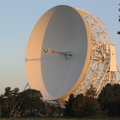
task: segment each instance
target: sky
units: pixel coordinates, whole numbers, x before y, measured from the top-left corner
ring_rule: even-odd
[[[108,29],[108,31],[110,35],[111,43],[116,45],[117,62],[120,69],[120,37],[117,33],[120,29],[120,24],[118,21],[120,13],[118,10],[120,7],[119,2],[120,4],[120,0],[0,0],[0,94],[3,94],[6,87],[11,87],[11,89],[13,89],[17,87],[22,91],[23,91],[28,81],[26,76],[25,65],[25,57],[28,40],[34,26],[38,20],[46,11],[55,6],[60,5],[69,5],[69,6],[82,9],[100,18]]]

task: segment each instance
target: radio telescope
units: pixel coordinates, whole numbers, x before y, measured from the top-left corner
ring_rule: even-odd
[[[68,6],[64,5],[60,5],[52,8],[45,13],[38,21],[34,27],[29,39],[28,46],[27,46],[25,62],[26,66],[26,72],[28,79],[30,87],[34,89],[40,90],[42,94],[44,99],[49,100],[58,100],[67,98],[72,92],[76,95],[80,93],[85,93],[85,91],[89,89],[91,85],[96,89],[96,95],[98,95],[102,88],[108,83],[115,84],[113,83],[118,83],[118,70],[116,62],[116,56],[115,47],[110,41],[106,26],[103,23],[99,18],[81,9],[75,8]]]

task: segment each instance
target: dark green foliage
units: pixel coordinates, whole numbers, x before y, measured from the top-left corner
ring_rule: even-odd
[[[46,107],[47,105],[46,109],[46,113],[49,117],[54,116],[54,115],[57,111],[57,109],[55,108],[57,108],[54,103],[50,103],[46,101]]]
[[[40,93],[41,92],[33,89],[28,89],[20,93],[19,94],[17,98],[16,99],[17,103],[16,107],[18,111],[19,109],[19,114],[22,116],[33,116],[31,117],[35,116],[39,116],[41,113],[45,112],[45,104],[43,100],[40,98],[42,98],[42,94]]]
[[[64,115],[67,116],[74,116],[74,113],[72,107],[74,103],[74,95],[72,93],[69,97],[68,101],[66,101],[65,108],[65,110]]]
[[[120,85],[118,84],[110,85],[112,84],[107,84],[103,89],[99,95],[98,98],[94,98],[95,94],[95,90],[92,85],[89,90],[86,91],[85,95],[81,94],[80,94],[75,97],[74,96],[73,94],[70,95],[68,100],[65,105],[64,114],[65,116],[76,117],[89,117],[95,118],[108,116],[109,117],[120,117],[120,113],[119,115],[120,109]],[[16,88],[12,90],[10,89],[12,88],[8,87],[6,89],[5,87],[5,92],[4,94],[0,96],[0,117],[37,117],[41,115],[55,116],[59,116],[63,115],[63,107],[62,109],[59,103],[57,104],[52,103],[52,104],[42,100],[42,96],[41,92],[33,89],[28,89],[20,93],[18,88]]]
[[[46,102],[46,115],[50,117],[50,116],[54,116],[59,117],[63,116],[64,110],[64,108],[60,106],[62,105],[57,101],[56,103],[52,103]]]
[[[103,117],[105,115],[104,112],[103,113],[99,104],[96,99],[95,99],[92,97],[84,96],[81,94],[77,96],[76,97],[74,103],[72,107],[74,111],[75,116],[80,117]]]
[[[19,90],[20,89],[16,88],[13,90],[12,91],[10,87],[6,87],[8,88],[5,88],[5,92],[4,95],[2,95],[1,99],[0,97],[1,101],[0,99],[1,103],[0,101],[1,107],[1,116],[4,117],[2,116],[7,117],[11,116],[13,111],[14,111],[16,102],[16,97],[19,91]]]
[[[96,91],[94,87],[93,86],[92,84],[89,89],[85,92],[85,96],[92,97],[94,97],[96,95]]]
[[[120,85],[118,84],[110,85],[112,84],[107,84],[103,89],[100,94],[98,98],[98,101],[101,105],[104,111],[108,111],[108,113],[107,113],[109,117],[120,117],[120,113],[119,115],[120,109]]]
[[[102,111],[100,105],[97,101],[97,100],[92,97],[85,96],[82,94],[77,95],[74,99],[74,97],[73,95],[70,95],[70,96],[67,103],[66,102],[65,115],[67,116],[82,117],[101,117],[105,116],[105,112]]]
[[[2,111],[4,99],[3,101],[3,95],[0,95],[0,118],[2,115]]]
[[[0,116],[3,117],[13,117],[22,116],[20,117],[25,116],[38,116],[42,113],[44,112],[45,114],[45,104],[43,100],[42,99],[42,93],[41,95],[40,91],[35,90],[31,89],[26,90],[20,93],[19,94],[19,90],[20,89],[16,88],[12,90],[10,89],[12,88],[8,87],[4,89],[6,90],[5,91],[4,95],[1,95],[0,98]]]

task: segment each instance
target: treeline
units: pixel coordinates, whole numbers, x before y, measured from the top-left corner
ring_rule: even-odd
[[[63,108],[60,107],[52,102],[48,102],[44,100],[43,101],[43,97],[41,93],[42,92],[32,89],[28,89],[22,92],[19,92],[19,88],[16,88],[12,90],[11,87],[6,87],[5,90],[4,94],[0,95],[0,117],[15,117],[13,118],[20,117],[30,117],[53,116],[60,116],[61,113],[63,113]]]
[[[31,89],[28,89],[22,92],[21,91],[20,93],[18,88],[16,88],[12,90],[10,89],[12,88],[8,87],[6,89],[5,87],[5,92],[4,94],[0,96],[0,117],[16,117],[20,116],[20,117],[36,115],[40,113],[45,112],[45,104],[43,100],[42,99],[42,95],[39,91]]]
[[[65,116],[82,117],[94,117],[92,118],[99,117],[120,117],[120,85],[118,84],[110,85],[112,84],[107,84],[102,90],[98,97],[99,98],[95,98],[95,91],[92,87],[84,94],[86,95],[80,94],[75,97],[71,94],[68,100],[68,102],[66,102],[65,115]]]
[[[90,117],[94,118],[107,117],[120,117],[120,113],[119,115],[120,109],[120,85],[118,84],[110,85],[112,84],[107,84],[102,90],[98,97],[96,98],[94,97],[96,92],[93,86],[83,95],[84,94],[80,94],[76,96],[75,96],[72,94],[70,95],[68,99],[65,103],[65,107],[61,107],[61,105],[59,104],[55,104],[55,102],[44,101],[42,98],[43,98],[41,92],[33,89],[28,89],[22,92],[21,91],[20,93],[18,88],[16,88],[12,90],[11,89],[10,87],[5,88],[5,91],[3,95],[0,95],[0,117],[37,117],[50,116],[54,117],[54,116],[73,117]]]

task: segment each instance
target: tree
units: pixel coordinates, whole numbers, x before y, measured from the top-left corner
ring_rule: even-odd
[[[80,94],[76,96],[74,103],[72,107],[74,111],[75,116],[80,117],[102,117],[106,114],[103,112],[102,111],[100,105],[97,101],[97,100],[92,97],[85,96],[82,94]]]
[[[102,90],[98,97],[98,101],[103,108],[104,111],[109,111],[107,113],[109,117],[119,117],[120,115],[119,113],[120,109],[120,85],[118,84],[110,85],[112,84],[107,84]]]
[[[4,96],[6,96],[8,98],[12,96],[12,94],[11,87],[6,87],[5,90]]]
[[[3,117],[9,117],[26,116],[37,116],[44,112],[45,114],[45,103],[42,99],[42,95],[41,92],[36,90],[30,89],[24,91],[19,93],[19,89],[17,88],[16,88],[12,90],[10,89],[12,88],[8,87],[4,89],[6,90],[5,91],[4,95],[1,95],[0,98],[0,116]]]
[[[44,112],[45,114],[45,104],[43,100],[42,101],[42,96],[41,92],[33,89],[28,89],[20,93],[19,94],[16,99],[17,102],[16,109],[14,112],[14,116],[19,116],[17,115],[26,116],[40,116],[40,114]]]
[[[69,97],[68,101],[66,101],[64,113],[65,116],[74,116],[73,113],[74,113],[72,108],[74,101],[74,95],[72,93]]]
[[[96,91],[94,87],[93,86],[92,84],[89,89],[85,92],[85,96],[91,97],[95,97],[96,93]]]
[[[4,99],[3,100],[3,95],[0,95],[0,118],[2,115],[2,110]]]
[[[7,117],[13,116],[12,115],[13,110],[14,112],[16,101],[16,96],[17,98],[16,94],[20,91],[18,90],[20,89],[16,88],[13,90],[11,90],[11,87],[6,87],[5,90],[5,92],[3,96],[2,110],[2,116]]]
[[[105,116],[105,112],[103,112],[100,106],[100,105],[97,100],[93,97],[90,97],[94,95],[93,93],[94,93],[93,89],[88,90],[91,92],[86,92],[90,94],[86,94],[87,96],[82,95],[84,94],[80,94],[75,97],[73,96],[75,95],[71,94],[68,100],[68,102],[67,100],[65,107],[66,105],[65,112],[65,116],[69,116],[82,117],[101,117]]]
[[[52,102],[54,101],[47,102],[49,101],[44,102],[46,103],[46,115],[50,117],[51,116],[57,116],[58,117],[63,116],[64,110],[63,105],[62,107],[63,103],[62,105],[60,101],[56,101]]]

